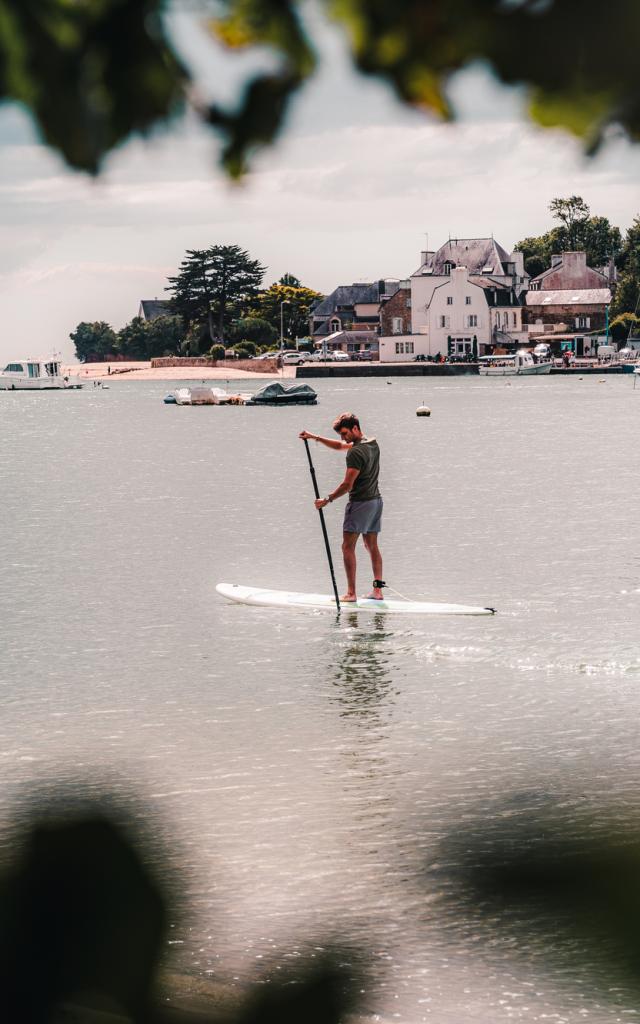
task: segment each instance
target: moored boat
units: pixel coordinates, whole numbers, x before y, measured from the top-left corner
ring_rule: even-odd
[[[552,361],[542,361],[536,362],[530,352],[522,349],[513,354],[494,355],[481,357],[479,361],[479,374],[485,376],[541,375],[549,374],[553,365]]]
[[[317,392],[307,384],[296,384],[286,387],[279,381],[273,381],[262,388],[246,403],[250,405],[280,406],[285,405],[310,405],[317,404]]]
[[[0,372],[0,390],[49,390],[78,389],[83,385],[76,382],[71,382],[69,377],[62,374],[60,362],[55,359],[46,361],[40,360],[24,359],[8,363]]]

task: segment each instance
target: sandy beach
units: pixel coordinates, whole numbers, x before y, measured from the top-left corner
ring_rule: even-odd
[[[218,381],[249,379],[273,379],[280,378],[295,379],[295,366],[286,366],[279,373],[256,372],[228,367],[188,366],[157,367],[152,369],[150,361],[131,361],[133,362],[71,364],[63,367],[64,374],[76,378],[80,381],[95,379],[151,380]],[[111,374],[107,373],[110,366]]]

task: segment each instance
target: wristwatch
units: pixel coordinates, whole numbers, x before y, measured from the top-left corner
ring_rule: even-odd
[[[332,503],[333,500],[330,495],[327,495],[326,499],[325,499],[328,503]]]

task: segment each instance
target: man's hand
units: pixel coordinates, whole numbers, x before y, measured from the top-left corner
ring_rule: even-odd
[[[305,430],[302,430],[299,435],[300,439],[306,440],[307,439],[314,439],[314,435]]]
[[[315,500],[314,504],[316,509],[319,510],[323,508],[330,503],[327,498],[320,498]]]

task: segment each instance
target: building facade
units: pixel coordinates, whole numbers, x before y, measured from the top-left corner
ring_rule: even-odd
[[[565,252],[560,255],[552,255],[552,264],[550,268],[531,280],[524,307],[524,322],[530,342],[544,339],[552,343],[556,341],[555,349],[570,348],[577,355],[594,355],[595,339],[607,336],[608,324],[608,311],[612,296],[610,285],[611,276],[588,267],[585,252]]]
[[[329,295],[320,300],[310,311],[310,333],[317,348],[326,347],[352,353],[362,351],[369,351],[377,353],[380,330],[380,318],[381,304],[392,296],[399,287],[398,280],[381,280],[371,283],[356,283],[352,285],[338,287]]]

